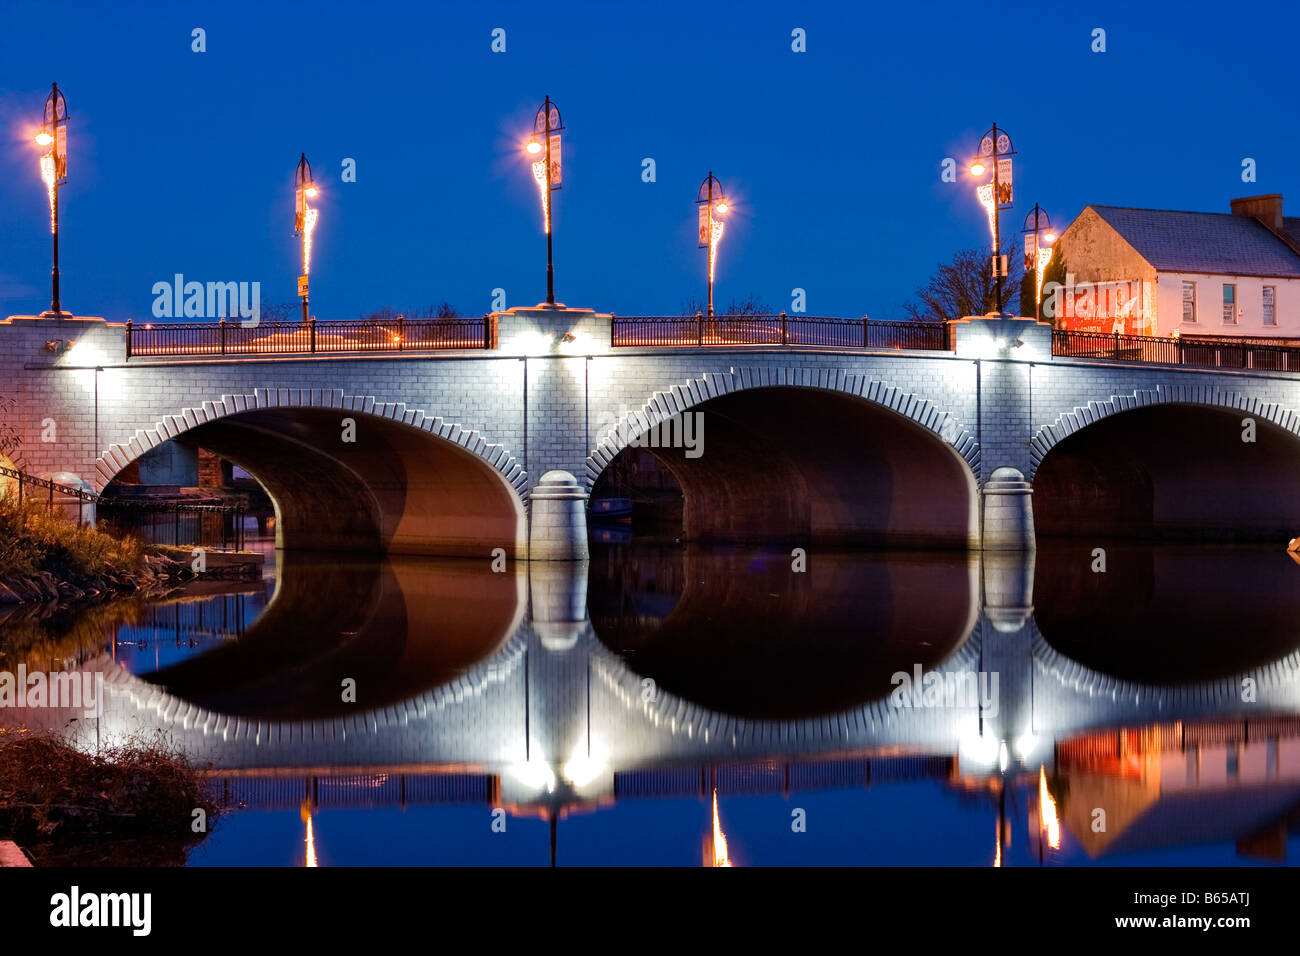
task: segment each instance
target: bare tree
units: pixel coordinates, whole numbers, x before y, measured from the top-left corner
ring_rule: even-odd
[[[1018,297],[1023,269],[1018,245],[1013,242],[1006,251],[1010,274],[1004,278],[1001,301],[997,301],[997,287],[991,266],[991,254],[988,250],[973,248],[958,251],[950,263],[941,263],[927,284],[916,291],[917,301],[906,303],[903,308],[910,319],[925,321],[940,321],[1004,311],[1013,297]]]
[[[755,294],[751,292],[742,300],[733,299],[724,309],[715,309],[715,314],[731,316],[770,315],[776,314],[769,305],[760,301]],[[683,301],[681,314],[691,316],[698,314],[707,314],[707,302],[699,300],[694,295]]]

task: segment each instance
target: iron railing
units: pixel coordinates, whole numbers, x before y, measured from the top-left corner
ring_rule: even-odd
[[[1055,329],[1052,334],[1052,351],[1055,356],[1077,358],[1097,358],[1155,364],[1168,364],[1199,368],[1222,368],[1300,372],[1300,346],[1280,344],[1283,340],[1255,340],[1249,339],[1182,336],[1178,337],[1157,337]]]
[[[945,351],[952,350],[952,341],[945,323],[911,321],[903,322],[779,314],[771,315],[659,316],[613,317],[611,346],[619,347],[785,346]]]
[[[496,347],[494,323],[487,317],[410,319],[400,316],[391,320],[270,321],[251,326],[224,320],[202,323],[152,323],[141,325],[126,321],[126,357],[137,356],[240,355],[487,349]]]
[[[245,537],[244,520],[248,510],[246,501],[216,504],[188,503],[184,501],[137,499],[103,495],[36,476],[18,469],[0,466],[0,476],[15,481],[18,503],[37,497],[43,499],[50,514],[57,506],[70,512],[72,500],[77,504],[77,525],[84,524],[85,505],[91,504],[112,523],[122,525],[124,530],[139,531],[151,543],[167,543],[159,540],[158,527],[169,526],[172,530],[172,544],[205,544],[219,539],[223,548],[232,544],[236,550],[242,550]],[[193,540],[182,541],[182,521],[194,522]],[[112,518],[114,514],[126,515],[127,521]],[[203,520],[212,516],[220,520]]]

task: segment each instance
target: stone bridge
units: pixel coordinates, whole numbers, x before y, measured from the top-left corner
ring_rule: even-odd
[[[584,310],[534,308],[493,315],[500,333],[485,350],[336,355],[126,357],[125,327],[93,319],[12,318],[0,325],[0,360],[22,443],[15,462],[33,473],[72,472],[100,490],[132,463],[181,443],[209,448],[245,468],[265,485],[276,505],[280,546],[486,557],[495,548],[533,558],[580,556],[582,499],[622,448],[674,416],[699,413],[703,453],[693,457],[680,448],[651,448],[683,488],[688,539],[999,549],[1033,547],[1034,535],[1131,533],[1288,539],[1300,531],[1300,378],[1289,372],[1214,370],[1052,355],[1050,328],[1029,320],[989,317],[956,322],[951,352],[796,346],[611,347],[611,316]],[[560,475],[538,493],[541,477],[554,470],[578,477],[571,488]]]

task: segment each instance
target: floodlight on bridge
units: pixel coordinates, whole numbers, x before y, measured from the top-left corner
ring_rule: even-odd
[[[40,158],[41,175],[47,189],[52,237],[52,300],[48,314],[57,315],[62,314],[60,297],[59,246],[59,216],[58,195],[59,187],[67,182],[67,109],[65,97],[54,82],[51,91],[46,100],[41,128],[35,137],[35,142],[46,151]]]
[[[698,190],[696,203],[698,208],[699,234],[698,239],[700,248],[707,248],[707,274],[708,278],[707,313],[711,318],[714,314],[713,297],[713,288],[718,245],[724,230],[724,224],[717,216],[725,215],[729,209],[721,183],[710,171]]]
[[[315,186],[310,165],[303,152],[295,174],[295,226],[294,235],[301,238],[302,248],[302,271],[298,281],[298,294],[302,301],[302,320],[305,326],[309,321],[309,279],[312,244],[312,236],[318,220],[318,209],[308,206],[307,199],[315,199],[319,194],[319,189]]]

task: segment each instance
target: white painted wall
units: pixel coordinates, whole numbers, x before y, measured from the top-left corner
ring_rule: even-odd
[[[1157,276],[1156,335],[1169,336],[1177,329],[1182,334],[1248,336],[1271,336],[1300,338],[1300,279],[1270,278],[1179,273],[1162,273]],[[1185,324],[1182,319],[1182,285],[1185,280],[1197,283],[1197,322]],[[1237,306],[1240,312],[1235,325],[1224,323],[1222,315],[1222,287],[1224,283],[1235,283],[1237,287]],[[1275,286],[1276,327],[1263,325],[1262,289],[1266,286]]]

